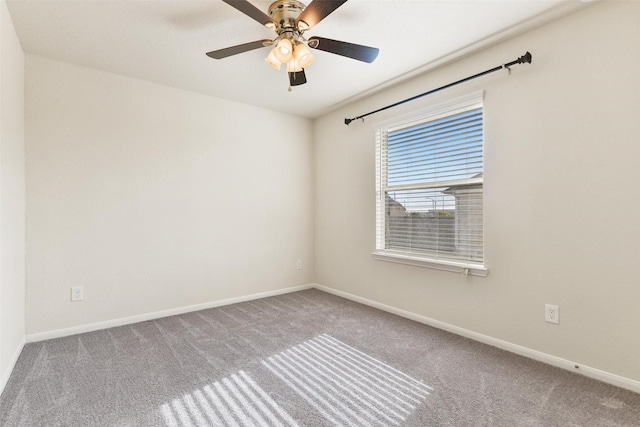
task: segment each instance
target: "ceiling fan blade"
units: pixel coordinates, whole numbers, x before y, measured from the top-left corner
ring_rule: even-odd
[[[306,76],[303,68],[303,70],[299,72],[290,72],[288,73],[289,77],[290,86],[296,86],[301,85],[307,83]]]
[[[380,49],[336,40],[319,37],[311,37],[309,40],[309,47],[358,60],[369,63],[373,62],[378,55]]]
[[[222,59],[234,55],[249,51],[260,48],[265,47],[265,42],[270,44],[273,42],[270,40],[261,40],[234,46],[209,52],[206,53],[206,55],[212,58],[217,59]]]
[[[258,22],[262,25],[266,25],[268,23],[273,23],[275,28],[276,23],[273,19],[249,2],[245,0],[223,0],[224,2],[233,7]]]
[[[305,9],[296,20],[296,26],[298,26],[301,20],[307,24],[307,30],[313,27],[347,1],[348,0],[313,0]]]

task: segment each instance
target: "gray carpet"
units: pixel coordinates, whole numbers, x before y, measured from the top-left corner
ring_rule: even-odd
[[[26,345],[0,399],[0,425],[13,426],[351,426],[640,426],[640,395],[549,366],[316,290],[310,290]]]

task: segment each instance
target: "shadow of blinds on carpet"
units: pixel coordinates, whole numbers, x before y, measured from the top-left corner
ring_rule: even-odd
[[[356,349],[328,335],[324,334],[268,358],[262,363],[290,387],[309,404],[314,407],[328,420],[337,425],[362,426],[377,426],[400,425],[423,400],[433,391],[431,387]]]
[[[212,383],[161,406],[161,411],[167,427],[214,426],[290,426],[294,427],[299,426],[251,377],[241,370],[237,373],[218,381]]]
[[[326,334],[322,334],[261,361],[262,365],[289,387],[308,404],[315,409],[327,420],[336,425],[359,426],[398,426],[433,392],[432,388],[394,368]],[[236,373],[192,391],[161,405],[160,410],[167,427],[216,426],[256,426],[260,427],[283,426],[298,426],[297,422],[258,384],[245,371],[241,370]]]

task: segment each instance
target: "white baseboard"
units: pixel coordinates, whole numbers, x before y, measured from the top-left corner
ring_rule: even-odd
[[[122,318],[88,324],[27,335],[26,342],[28,343],[63,337],[89,332],[151,320],[191,312],[263,298],[294,292],[304,290],[310,289],[314,286],[312,284],[303,285],[285,288],[215,301],[154,312]]]
[[[560,368],[578,373],[591,378],[616,386],[635,392],[640,394],[640,381],[634,380],[567,360],[535,350],[495,338],[452,325],[420,315],[341,291],[318,284],[313,284],[314,288],[360,303],[449,332],[526,357]]]
[[[26,343],[25,337],[23,337],[13,354],[8,366],[5,371],[0,379],[0,396],[4,390],[11,375],[14,369],[18,359]]]

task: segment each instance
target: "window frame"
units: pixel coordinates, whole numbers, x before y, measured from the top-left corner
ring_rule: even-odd
[[[386,210],[385,190],[386,184],[386,171],[383,167],[382,162],[383,149],[387,148],[382,146],[386,138],[382,138],[382,132],[388,132],[458,114],[478,108],[482,108],[484,116],[483,90],[420,109],[416,111],[374,124],[376,144],[375,162],[376,178],[376,247],[372,255],[373,259],[459,273],[464,276],[471,275],[484,277],[488,276],[488,269],[485,264],[486,258],[483,253],[483,259],[481,263],[463,261],[439,259],[420,253],[402,252],[391,250],[385,248]],[[479,183],[483,185],[482,190],[484,195],[484,177],[475,177],[457,181],[471,185]],[[484,230],[484,214],[483,216],[482,227],[483,231],[482,244],[485,245]],[[483,148],[485,144],[484,137],[484,117],[483,118]],[[484,152],[482,157],[484,165]],[[482,209],[484,213],[484,202]]]

